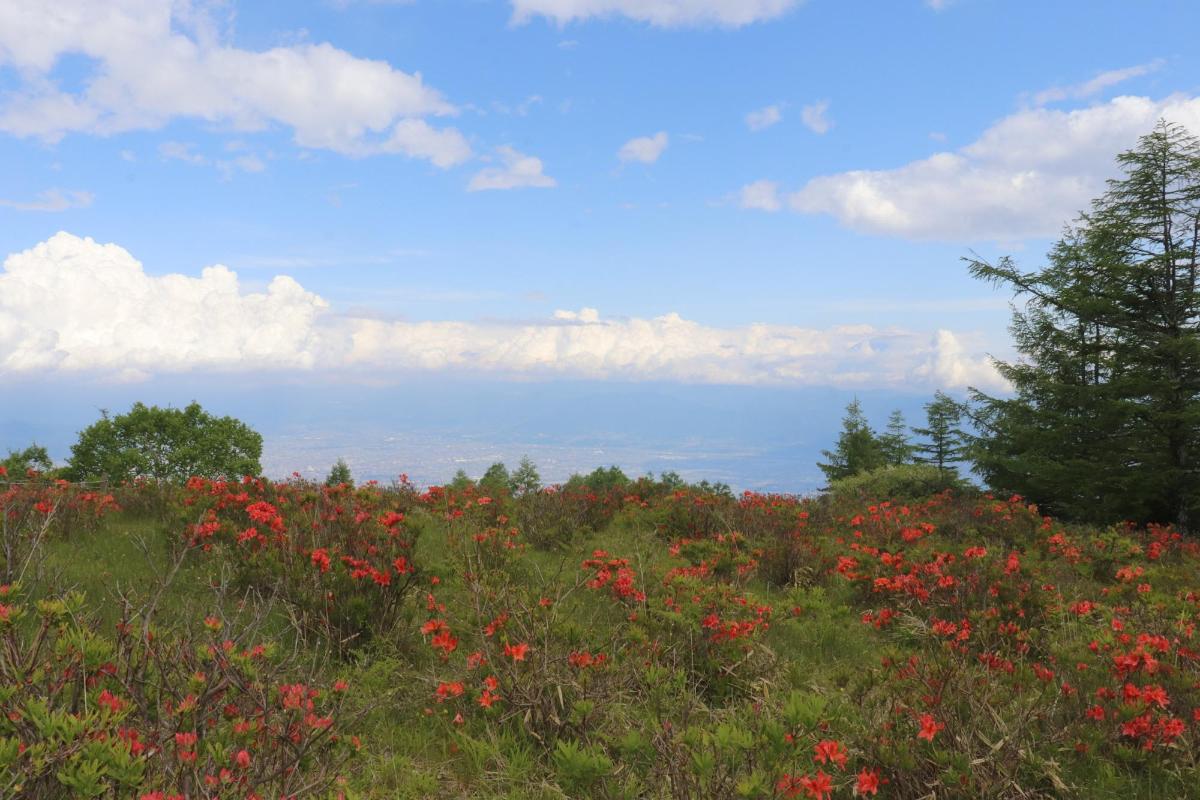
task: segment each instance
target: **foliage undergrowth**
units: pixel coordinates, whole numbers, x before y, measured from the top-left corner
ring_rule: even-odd
[[[494,798],[1193,797],[1200,709],[1198,541],[1167,528],[1064,526],[1017,499],[963,492],[871,498],[895,476],[818,499],[712,491],[646,479],[525,491],[335,484],[259,480],[117,487],[112,493],[34,478],[0,486],[8,582],[0,602],[0,756],[7,797],[195,797]]]

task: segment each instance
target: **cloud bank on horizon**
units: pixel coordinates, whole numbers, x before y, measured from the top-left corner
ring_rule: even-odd
[[[560,312],[541,322],[387,321],[334,314],[329,303],[288,276],[276,276],[263,292],[243,292],[235,273],[221,265],[206,267],[197,278],[178,274],[153,276],[124,248],[61,232],[34,247],[6,258],[0,278],[0,374],[75,373],[125,381],[194,370],[235,371],[303,371],[382,380],[417,371],[467,371],[504,376],[565,376],[596,379],[671,380],[702,383],[861,386],[932,385],[950,387],[1004,388],[988,357],[968,349],[969,338],[948,330],[917,331],[848,325],[825,329],[759,324],[728,328],[709,327],[671,313],[652,318],[605,319],[594,309]]]

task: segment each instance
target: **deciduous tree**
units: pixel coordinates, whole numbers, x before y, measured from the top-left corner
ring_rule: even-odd
[[[138,402],[125,414],[110,416],[105,410],[99,420],[81,432],[72,452],[67,473],[74,480],[106,478],[114,482],[145,478],[163,481],[182,481],[193,476],[235,478],[261,474],[262,436],[234,417],[213,417],[194,402],[182,409],[147,406]]]

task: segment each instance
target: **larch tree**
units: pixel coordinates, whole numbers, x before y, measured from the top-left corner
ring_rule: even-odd
[[[1185,529],[1194,527],[1200,498],[1200,153],[1200,141],[1179,125],[1161,122],[1134,147],[1116,157],[1122,172],[1051,248],[1045,268],[1025,273],[1007,256],[994,263],[968,258],[972,275],[1014,290],[1016,299],[1011,326],[1020,360],[996,365],[1015,390],[1013,396],[1001,398],[973,392],[973,419],[979,432],[972,451],[978,472],[991,487],[1023,494],[1053,513],[1104,523],[1119,520],[1172,522]]]

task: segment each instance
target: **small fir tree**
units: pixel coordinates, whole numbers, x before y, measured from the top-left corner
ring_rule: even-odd
[[[915,446],[918,462],[934,465],[943,477],[954,477],[957,473],[954,464],[963,461],[967,454],[967,437],[960,427],[964,411],[963,406],[940,390],[935,393],[934,400],[924,406],[927,418],[927,427],[912,429],[927,440]]]
[[[909,429],[904,418],[903,413],[899,410],[894,410],[891,414],[885,431],[879,438],[883,449],[887,466],[898,466],[911,463],[916,449],[911,442],[908,433]]]
[[[833,451],[825,450],[821,452],[827,462],[817,464],[830,483],[859,473],[886,465],[887,461],[884,447],[880,439],[870,427],[862,411],[859,401],[856,397],[846,408],[846,413],[842,421],[842,430]]]
[[[510,476],[509,485],[511,491],[514,496],[519,496],[537,493],[541,488],[541,479],[536,467],[528,456],[523,456],[517,468]]]
[[[339,457],[331,469],[326,479],[325,484],[330,487],[334,487],[345,484],[352,487],[354,483],[353,477],[350,469],[344,459]]]

